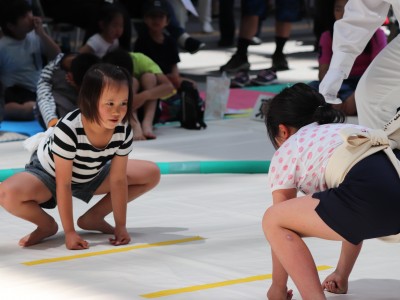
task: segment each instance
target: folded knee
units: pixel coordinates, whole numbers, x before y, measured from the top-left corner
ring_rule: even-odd
[[[7,210],[10,207],[14,204],[16,196],[15,192],[11,189],[6,188],[8,187],[2,186],[0,184],[0,205]],[[14,198],[14,202],[13,200]]]
[[[272,206],[268,208],[264,214],[262,221],[262,225],[264,233],[267,238],[271,234],[272,230],[278,226],[274,211],[274,207]]]
[[[153,188],[154,187],[160,182],[161,174],[160,169],[157,164],[153,163],[150,163],[148,167],[148,172],[150,180],[151,180],[150,184]]]

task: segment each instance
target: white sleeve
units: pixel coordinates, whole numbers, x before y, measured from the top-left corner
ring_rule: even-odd
[[[321,83],[318,91],[323,95],[328,103],[336,103],[337,94],[339,90],[343,80],[347,78],[357,57],[363,50],[370,39],[375,32],[383,23],[389,11],[390,4],[381,0],[349,0],[345,7],[345,12],[343,18],[335,22],[332,48],[333,54],[328,71]]]
[[[372,0],[349,0],[345,7],[344,17],[336,22],[334,27],[333,46],[333,55],[331,63],[332,67],[339,69],[344,73],[347,79],[356,58],[364,49],[368,42],[376,31],[383,23],[388,13],[390,6],[390,4],[384,1]]]

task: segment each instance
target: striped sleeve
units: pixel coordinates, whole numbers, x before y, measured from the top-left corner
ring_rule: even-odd
[[[71,160],[75,158],[77,151],[77,141],[76,134],[71,127],[64,122],[59,122],[54,130],[52,150],[53,153],[65,159]]]
[[[119,148],[116,152],[116,155],[123,156],[130,155],[128,154],[132,151],[133,145],[133,132],[128,122],[127,122],[124,127],[125,129],[125,138],[123,142]]]
[[[46,65],[41,72],[37,87],[37,103],[40,110],[41,115],[46,125],[53,119],[58,117],[56,113],[56,103],[52,93],[52,89],[53,85],[52,83],[53,75],[54,71],[60,67],[60,62],[65,54],[61,53],[57,55],[57,57]]]

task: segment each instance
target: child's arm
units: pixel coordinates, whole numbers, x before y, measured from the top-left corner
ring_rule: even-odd
[[[172,96],[176,91],[166,75],[161,73],[159,74],[153,74],[156,76],[157,84],[154,88],[146,89],[141,92],[136,94],[134,97],[133,105],[133,109],[136,110],[144,104],[148,100],[155,100],[166,97],[170,95]]]
[[[319,66],[319,70],[318,77],[320,81],[322,81],[327,72],[329,68],[329,64],[320,64]]]
[[[72,193],[71,185],[72,171],[72,160],[67,160],[55,154],[54,155],[56,178],[56,187],[57,203],[60,216],[62,224],[65,234],[65,243],[67,248],[71,250],[76,250],[85,249],[89,248],[88,242],[84,240],[79,236],[75,230],[73,216]]]
[[[94,50],[87,44],[84,45],[80,48],[78,52],[81,53],[88,53],[93,54],[94,52]]]
[[[47,58],[47,59],[52,60],[56,57],[56,55],[60,53],[61,51],[60,47],[56,44],[54,40],[46,33],[43,27],[42,21],[40,17],[34,17],[33,19],[34,25],[34,29],[37,35],[40,37],[43,48],[44,53]]]
[[[110,243],[115,246],[128,244],[131,239],[126,229],[126,219],[127,209],[128,195],[127,170],[127,166],[128,156],[116,156],[111,160],[110,176],[109,174],[110,182],[110,191],[112,207],[115,223],[115,229],[114,233],[115,237],[110,239]]]
[[[347,293],[348,289],[348,279],[358,257],[362,247],[362,243],[354,245],[346,241],[343,241],[342,245],[340,257],[335,271],[331,274],[324,280],[322,284],[322,288],[332,293],[341,294]]]
[[[54,126],[58,120],[58,116],[56,112],[56,103],[52,91],[53,84],[52,82],[54,71],[59,68],[59,64],[64,54],[59,54],[56,58],[44,67],[41,73],[37,86],[37,104],[44,122],[48,128]]]
[[[287,287],[288,274],[287,273],[273,251],[272,252],[272,263],[273,267],[272,274],[272,284],[268,292],[268,299],[280,298],[285,299],[292,293],[292,290],[288,290]],[[281,189],[275,191],[272,193],[273,199],[273,203],[274,205],[281,202],[294,198],[296,198],[297,194],[297,189]]]

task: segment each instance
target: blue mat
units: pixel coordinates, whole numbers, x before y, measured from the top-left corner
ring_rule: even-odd
[[[0,129],[1,131],[14,132],[28,136],[31,136],[37,134],[35,133],[43,132],[44,130],[40,125],[38,121],[34,120],[36,121],[2,121],[0,124]]]

